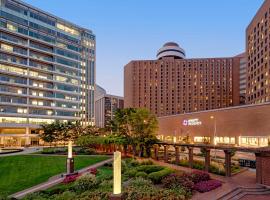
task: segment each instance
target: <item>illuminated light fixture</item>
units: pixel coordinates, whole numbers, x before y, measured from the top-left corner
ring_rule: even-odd
[[[69,141],[68,144],[68,158],[72,158],[72,141]]]
[[[113,194],[116,195],[122,194],[121,193],[121,152],[117,151],[115,152],[114,153],[113,171]]]

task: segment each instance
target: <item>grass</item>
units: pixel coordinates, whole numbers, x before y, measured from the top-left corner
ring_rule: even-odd
[[[16,156],[0,157],[0,195],[9,195],[13,193],[17,192],[35,185],[47,181],[51,177],[58,174],[65,172],[66,168],[66,156],[49,156],[27,155],[19,155],[21,156]],[[109,158],[106,156],[75,156],[75,169],[77,170],[104,160]]]

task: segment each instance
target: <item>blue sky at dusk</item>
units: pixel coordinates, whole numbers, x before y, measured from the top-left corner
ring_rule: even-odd
[[[95,34],[97,39],[97,58],[96,71],[97,83],[107,90],[108,93],[116,95],[123,95],[123,68],[130,60],[143,59],[155,59],[156,52],[166,41],[176,41],[186,52],[187,58],[198,57],[223,57],[236,55],[244,51],[245,45],[245,30],[254,15],[263,2],[263,0],[162,0],[24,0],[25,2],[79,25],[92,30]]]

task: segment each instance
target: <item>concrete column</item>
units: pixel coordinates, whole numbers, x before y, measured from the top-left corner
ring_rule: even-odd
[[[224,150],[225,156],[225,171],[226,177],[231,177],[231,151],[227,150]]]
[[[205,154],[205,171],[207,171],[208,172],[210,168],[210,158],[211,160],[210,155],[210,149],[206,149]]]
[[[25,144],[26,146],[30,146],[31,144],[30,131],[29,127],[26,127],[25,130],[26,137],[25,140]]]
[[[239,137],[237,135],[235,138],[235,145],[240,146],[240,144]]]
[[[164,145],[164,162],[167,163],[168,161],[168,146],[166,145]]]
[[[175,160],[176,164],[179,164],[180,160],[180,155],[179,146],[175,146]]]
[[[188,154],[189,152],[189,167],[192,168],[193,168],[193,147],[188,147],[188,152],[189,150]]]
[[[159,160],[158,156],[159,150],[159,146],[155,146],[154,149],[154,158],[155,160]]]

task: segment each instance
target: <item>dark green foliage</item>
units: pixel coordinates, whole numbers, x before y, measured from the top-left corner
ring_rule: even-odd
[[[164,169],[157,172],[153,172],[148,175],[148,178],[154,182],[156,184],[161,183],[161,180],[168,175],[174,172],[175,171],[169,168],[164,168]]]
[[[136,177],[148,178],[146,177],[148,176],[147,173],[143,172],[137,172],[135,176]]]
[[[156,165],[140,165],[142,166],[138,166],[137,169],[136,167],[137,171],[142,171],[148,174],[153,173],[151,172],[156,172],[164,169],[164,167]]]

